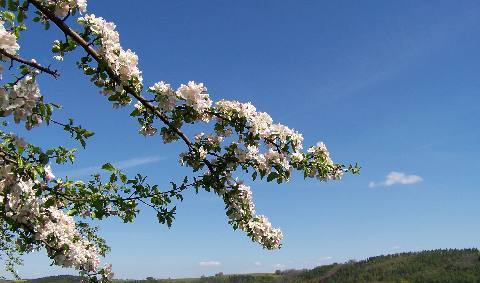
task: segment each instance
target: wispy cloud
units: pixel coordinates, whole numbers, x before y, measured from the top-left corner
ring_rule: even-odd
[[[148,156],[150,157],[135,158],[123,161],[115,162],[114,164],[117,168],[122,169],[132,168],[135,167],[151,163],[154,163],[165,159],[165,157],[155,156]]]
[[[134,158],[126,160],[111,163],[118,169],[125,169],[137,167],[143,165],[157,162],[166,159],[165,157],[155,156],[150,156],[146,157]],[[62,176],[77,177],[90,175],[97,172],[101,171],[101,165],[96,165],[98,166],[93,166],[76,169],[71,170],[62,172],[55,175]]]
[[[391,171],[386,177],[384,181],[380,182],[370,182],[369,185],[370,188],[382,186],[383,187],[387,187],[398,184],[405,185],[415,184],[420,182],[423,181],[422,177],[421,177],[417,175],[408,175],[402,172]]]
[[[202,261],[198,263],[200,264],[198,265],[206,267],[219,266],[221,265],[221,262],[217,261]]]
[[[260,266],[263,264],[261,262],[257,261],[253,263],[255,266]]]
[[[275,268],[279,269],[287,267],[283,264],[277,263],[279,264],[275,264],[274,267]]]

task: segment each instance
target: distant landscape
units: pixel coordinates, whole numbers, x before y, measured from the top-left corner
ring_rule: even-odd
[[[413,282],[480,282],[480,253],[478,249],[451,249],[404,253],[372,257],[361,261],[352,261],[321,266],[308,270],[278,270],[273,273],[251,274],[234,274],[230,275],[219,273],[213,276],[197,278],[179,279],[158,279],[149,277],[143,280],[114,280],[118,283],[165,283],[169,282],[182,283],[210,282],[214,283],[219,282],[245,283],[252,282],[398,282],[402,283]],[[22,282],[27,283],[80,283],[82,278],[74,276],[56,276],[30,280],[14,281],[0,281],[0,283]]]

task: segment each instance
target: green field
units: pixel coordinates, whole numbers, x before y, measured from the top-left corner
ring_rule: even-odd
[[[387,282],[405,283],[410,282],[480,282],[480,252],[476,249],[448,249],[406,253],[373,257],[357,262],[352,261],[345,263],[334,264],[322,266],[309,270],[290,270],[278,271],[274,273],[230,275],[217,274],[216,276],[187,279],[161,279],[139,280],[115,280],[119,283],[163,283],[172,282],[177,283],[186,282],[190,283],[211,282],[228,282],[237,283],[260,282]],[[70,276],[57,276],[23,281],[29,283],[74,283],[81,282],[80,277]]]

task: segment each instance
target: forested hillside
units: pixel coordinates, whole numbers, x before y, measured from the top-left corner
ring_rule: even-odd
[[[412,282],[480,282],[480,252],[476,249],[465,249],[461,250],[449,249],[418,252],[413,252],[373,257],[358,262],[350,261],[346,263],[326,265],[309,270],[288,270],[267,274],[224,275],[220,273],[214,276],[194,279],[156,279],[150,278],[143,280],[115,280],[119,283],[163,283],[172,282],[177,283],[186,282],[191,283],[210,282],[214,283],[221,282],[241,283],[256,282],[382,282],[399,282],[403,283]],[[74,283],[81,282],[80,278],[71,276],[60,276],[29,280],[25,283]]]

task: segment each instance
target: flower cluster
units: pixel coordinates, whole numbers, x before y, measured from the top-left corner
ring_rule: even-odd
[[[10,54],[15,55],[19,49],[20,47],[18,43],[17,44],[17,39],[15,35],[12,33],[6,30],[4,26],[4,23],[0,21],[0,49],[1,49]],[[1,61],[2,60],[6,60],[5,56],[0,56]]]
[[[198,143],[203,143],[208,147],[210,148],[215,147],[219,147],[222,142],[225,139],[223,138],[225,137],[212,134],[210,134],[206,136],[205,133],[202,132],[196,135],[195,136],[195,142]]]
[[[55,175],[54,175],[50,165],[49,164],[44,168],[45,174],[45,180],[48,181],[55,179]]]
[[[121,81],[121,85],[116,85],[112,82],[104,82],[105,86],[104,91],[105,94],[110,94],[114,92],[120,93],[124,92],[123,87],[130,86],[138,91],[142,89],[142,77],[141,72],[138,68],[138,57],[134,52],[129,49],[125,51],[120,44],[120,38],[114,23],[108,22],[101,17],[97,17],[92,14],[79,18],[78,22],[88,28],[93,34],[99,38],[100,43],[99,52],[108,65],[118,77]]]
[[[326,164],[333,165],[333,161],[331,160],[329,152],[326,146],[323,142],[319,142],[314,146],[310,147],[308,150],[309,153],[317,155],[320,155],[324,157],[325,161]]]
[[[152,125],[152,119],[142,119],[141,122],[141,126],[139,132],[141,135],[146,136],[152,136],[156,134],[157,133],[157,129]],[[139,113],[145,113],[146,110],[144,106],[139,102],[137,102],[134,106]]]
[[[38,104],[41,103],[42,99],[38,85],[34,77],[28,75],[16,83],[13,88],[8,90],[4,88],[0,88],[0,112],[2,112],[4,117],[13,114],[14,120],[17,124],[22,121],[26,121],[26,128],[30,129],[34,126],[39,124],[43,121],[41,115],[35,114],[32,112]]]
[[[140,128],[139,133],[144,136],[152,136],[156,134],[157,130],[156,128],[151,125],[153,124],[145,124]]]
[[[97,271],[99,264],[99,256],[96,248],[89,242],[81,237],[76,229],[74,219],[67,215],[62,211],[55,207],[50,207],[45,214],[44,219],[48,216],[44,224],[39,227],[35,227],[39,230],[35,236],[36,240],[40,240],[48,245],[47,251],[51,254],[56,254],[53,258],[56,264],[65,267],[72,267],[89,272],[93,272]],[[62,250],[63,247],[68,247],[68,250]],[[62,251],[59,254],[58,250]]]
[[[158,108],[163,112],[170,112],[174,110],[178,103],[184,101],[179,105],[184,105],[191,108],[198,117],[198,119],[208,122],[210,118],[207,110],[210,110],[212,103],[206,88],[202,82],[198,84],[193,81],[189,81],[186,85],[182,84],[175,92],[170,85],[162,81],[149,88],[149,92],[154,93],[155,95],[155,100],[159,103]]]
[[[112,270],[112,266],[111,264],[107,264],[101,271],[100,273],[101,273],[103,281],[110,282],[111,282],[114,276],[114,274]]]
[[[170,85],[162,81],[155,83],[151,88],[150,86],[149,91],[156,94],[155,99],[159,104],[158,106],[162,112],[168,112],[172,111],[175,107],[178,99],[177,95],[173,90]]]
[[[273,228],[267,217],[263,215],[259,215],[247,223],[247,227],[242,229],[245,231],[251,236],[253,241],[260,243],[267,249],[276,249],[280,248],[282,239],[283,239],[283,234],[281,230],[277,228]]]
[[[221,123],[225,118],[227,121],[234,120],[239,120],[245,123],[246,126],[250,128],[250,130],[253,134],[262,136],[266,137],[269,133],[269,129],[273,122],[272,118],[267,113],[263,112],[257,112],[255,107],[250,103],[241,103],[237,101],[220,100],[216,104],[216,108],[217,112],[221,115],[218,119]]]
[[[5,206],[5,216],[9,218],[32,234],[35,240],[43,243],[49,255],[57,265],[65,267],[72,267],[85,272],[97,272],[99,264],[99,255],[95,246],[81,236],[77,230],[73,218],[66,214],[59,208],[61,204],[53,202],[49,204],[49,199],[42,197],[37,197],[35,188],[43,184],[25,177],[23,178],[17,177],[13,171],[13,166],[0,158],[0,196],[1,194],[0,202]],[[54,177],[50,169],[46,168],[48,178]]]
[[[317,178],[321,180],[339,179],[344,171],[342,165],[335,165],[330,158],[328,150],[322,142],[303,153],[303,135],[283,124],[273,123],[271,116],[264,112],[258,112],[252,104],[235,101],[221,100],[213,106],[203,84],[190,82],[174,91],[168,83],[160,82],[150,88],[149,92],[155,94],[155,100],[158,104],[157,109],[166,114],[170,114],[171,119],[180,128],[183,123],[191,123],[199,120],[208,121],[215,117],[214,133],[206,135],[203,133],[197,134],[188,151],[180,154],[180,164],[189,166],[196,172],[208,164],[208,171],[203,173],[204,187],[212,187],[224,200],[227,207],[227,214],[232,225],[243,230],[255,241],[270,249],[279,248],[282,237],[281,230],[273,228],[265,216],[255,215],[255,209],[252,201],[250,188],[233,180],[232,175],[240,168],[249,173],[249,168],[256,170],[251,177],[255,179],[258,173],[269,181],[275,180],[279,183],[288,181],[293,169],[303,171],[306,177]],[[156,133],[156,128],[152,127],[153,119],[144,119],[147,123],[141,123],[141,134],[152,135]],[[162,128],[161,132],[165,143],[177,139],[177,135],[168,128]],[[220,173],[222,182],[209,183],[211,174]],[[137,113],[148,113],[142,104],[136,105]],[[216,168],[221,168],[221,172],[215,172]],[[237,185],[226,185],[233,182]],[[229,141],[225,145],[221,145],[225,141]]]
[[[303,137],[300,133],[281,124],[273,124],[271,117],[267,113],[261,112],[257,112],[255,107],[249,103],[242,103],[235,101],[222,100],[217,102],[215,108],[217,120],[217,124],[215,128],[218,134],[223,134],[228,127],[235,129],[239,135],[239,139],[236,143],[239,145],[243,144],[243,147],[237,146],[235,149],[236,158],[241,162],[246,162],[252,165],[256,169],[265,174],[271,173],[273,168],[277,171],[272,176],[279,181],[288,180],[292,168],[304,171],[306,177],[316,178],[320,180],[340,179],[344,171],[343,166],[334,164],[324,143],[320,142],[315,146],[310,148],[306,153],[302,152],[303,146]],[[263,141],[267,148],[266,152],[260,152],[259,141]]]
[[[273,124],[273,121],[269,114],[262,112],[257,112],[255,107],[250,103],[241,103],[237,101],[220,100],[216,104],[216,109],[220,115],[218,118],[221,122],[225,119],[232,121],[235,120],[245,121],[245,125],[253,135],[269,141],[267,145],[273,146],[273,142],[276,140],[284,144],[290,143],[294,151],[298,151],[302,149],[303,136],[299,133],[281,124]]]
[[[248,234],[252,239],[254,241],[259,243],[267,249],[276,249],[280,247],[283,235],[280,229],[274,228],[265,216],[261,215],[256,215],[255,206],[252,199],[252,193],[250,187],[243,184],[238,184],[233,189],[228,191],[223,194],[223,198],[227,208],[227,214],[232,225],[237,226]]]
[[[85,0],[42,0],[43,4],[55,8],[55,15],[58,17],[66,17],[69,13],[73,13],[76,11],[78,11],[82,13],[85,13],[87,8],[87,1]]]
[[[204,111],[211,107],[212,103],[207,92],[207,88],[202,84],[204,83],[197,84],[193,81],[189,81],[187,85],[182,84],[177,91],[177,96],[185,100],[186,105],[192,107],[194,111],[200,114],[200,119],[207,122],[209,121],[209,115]]]
[[[203,121],[208,122],[211,117],[210,113],[212,102],[209,97],[206,87],[201,83],[198,84],[193,81],[189,81],[187,85],[181,84],[176,91],[172,89],[171,85],[162,81],[155,84],[147,90],[155,95],[154,101],[158,103],[156,107],[161,113],[175,116],[180,119],[178,122],[180,126],[185,122],[191,123],[197,121]],[[147,118],[139,119],[140,127],[139,134],[151,136],[155,134],[158,130],[152,125],[154,118]],[[165,143],[168,143],[178,139],[178,135],[170,128],[165,127],[161,129],[161,134]],[[141,102],[135,104],[136,112],[133,116],[142,116],[146,117],[147,111]]]
[[[4,22],[0,21],[0,49],[1,49],[9,54],[15,55],[19,49],[20,47],[18,43],[17,44],[17,39],[15,35],[12,33],[6,30],[4,26]],[[0,79],[2,79],[1,73],[3,72],[3,66],[0,65]],[[4,61],[8,58],[4,57],[6,56],[0,55],[0,60]]]
[[[312,164],[318,166],[309,166],[305,171],[307,175],[312,178],[316,178],[322,181],[339,179],[343,176],[344,172],[343,168],[341,166],[335,165],[331,158],[326,146],[322,141],[313,146],[308,149],[310,159]]]

